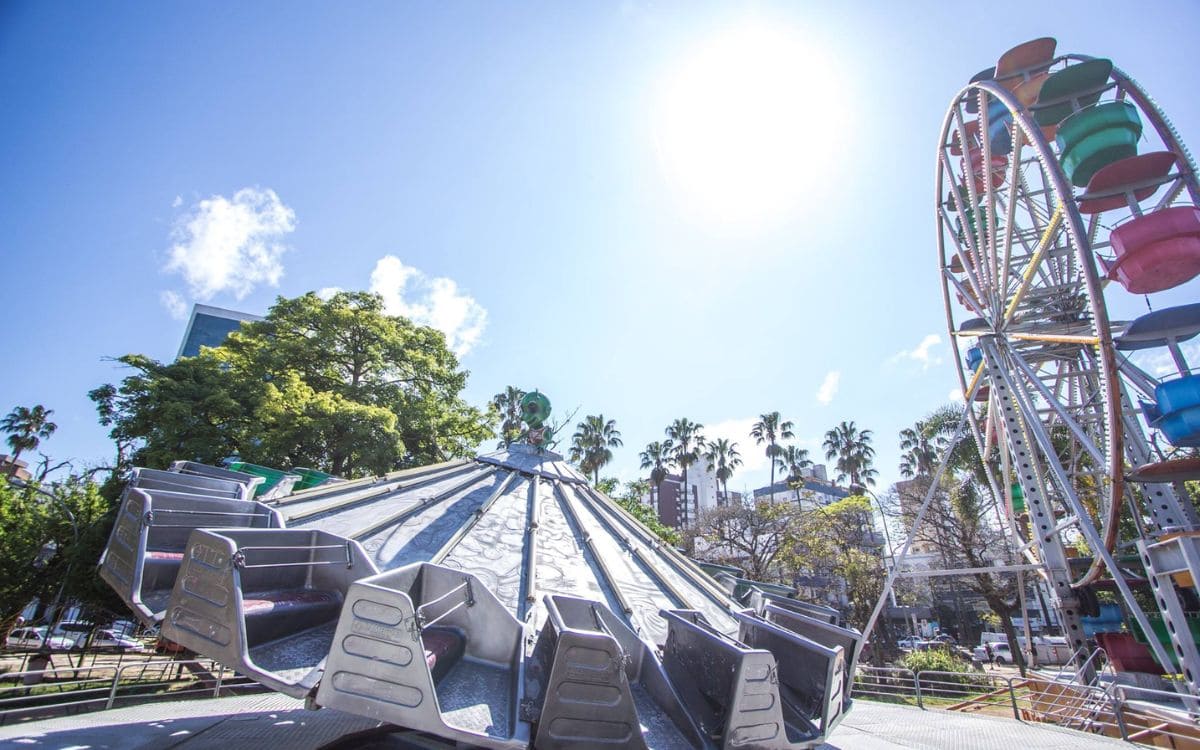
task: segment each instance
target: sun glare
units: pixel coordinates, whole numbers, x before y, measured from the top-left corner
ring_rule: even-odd
[[[665,76],[655,112],[655,134],[659,158],[668,178],[688,210],[709,221],[749,230],[761,229],[794,218],[828,175],[846,123],[841,88],[836,76],[837,63],[794,28],[753,23],[726,30],[696,47]]]

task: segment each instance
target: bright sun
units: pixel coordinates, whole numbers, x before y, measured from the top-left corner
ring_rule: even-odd
[[[655,134],[659,157],[668,176],[689,210],[709,221],[742,229],[757,230],[793,218],[805,202],[816,198],[836,159],[846,121],[843,92],[836,76],[837,64],[794,29],[753,22],[727,30],[696,47],[665,77],[655,113]]]

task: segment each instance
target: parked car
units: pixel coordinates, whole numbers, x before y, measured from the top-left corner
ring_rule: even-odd
[[[52,632],[55,635],[71,639],[73,644],[71,648],[83,648],[87,640],[88,635],[96,628],[95,624],[87,621],[61,621],[54,625]]]
[[[909,636],[911,637],[900,638],[897,642],[898,647],[902,650],[914,650],[921,639]]]
[[[11,649],[31,650],[43,648],[43,643],[52,650],[60,651],[71,649],[74,645],[74,640],[68,637],[51,635],[47,640],[45,627],[18,627],[11,631],[6,640],[6,646]]]
[[[145,646],[139,642],[127,636],[122,635],[112,629],[96,629],[92,635],[90,647],[94,649],[111,649],[123,651],[140,652],[145,651]]]
[[[957,643],[956,639],[951,635],[947,633],[939,633],[938,635],[934,636],[932,640],[952,646],[956,645]]]
[[[991,642],[990,657],[987,645],[982,645],[975,648],[973,654],[974,659],[981,662],[986,662],[990,661],[998,665],[1006,665],[1014,663],[1014,659],[1009,646],[1006,642]]]

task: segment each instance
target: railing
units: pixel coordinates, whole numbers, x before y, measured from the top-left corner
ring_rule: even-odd
[[[219,697],[227,694],[261,689],[257,684],[211,660],[203,659],[160,659],[121,664],[86,667],[64,667],[4,673],[0,677],[0,725],[15,720],[107,709],[136,702],[194,697]]]
[[[1012,717],[1023,722],[1041,722],[1120,739],[1133,743],[1166,747],[1200,747],[1200,701],[1172,690],[1146,688],[1110,682],[1106,685],[1080,683],[1068,672],[1007,677],[992,673],[919,671],[901,668],[860,666],[854,680],[853,696],[857,698],[909,705],[927,710],[934,709]]]

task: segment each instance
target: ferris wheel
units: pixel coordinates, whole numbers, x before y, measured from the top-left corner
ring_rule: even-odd
[[[1041,568],[1057,601],[1072,646],[1086,648],[1079,617],[1095,584],[1114,585],[1149,632],[1129,585],[1150,584],[1170,635],[1171,655],[1154,645],[1160,659],[1175,657],[1194,693],[1200,694],[1200,656],[1185,619],[1166,558],[1194,555],[1200,568],[1200,520],[1182,482],[1200,476],[1199,463],[1185,449],[1200,447],[1200,376],[1192,374],[1181,344],[1200,333],[1200,304],[1164,305],[1156,300],[1179,296],[1200,272],[1200,186],[1190,154],[1151,97],[1108,59],[1057,53],[1055,39],[1042,37],[1004,52],[996,66],[976,74],[951,102],[938,141],[935,208],[939,266],[946,316],[970,427],[1002,522],[1021,555]],[[1137,358],[1158,353],[1171,365],[1169,373],[1147,372]],[[1134,555],[1146,570],[1144,578],[1124,572]],[[1151,310],[1130,321],[1128,310]]]

